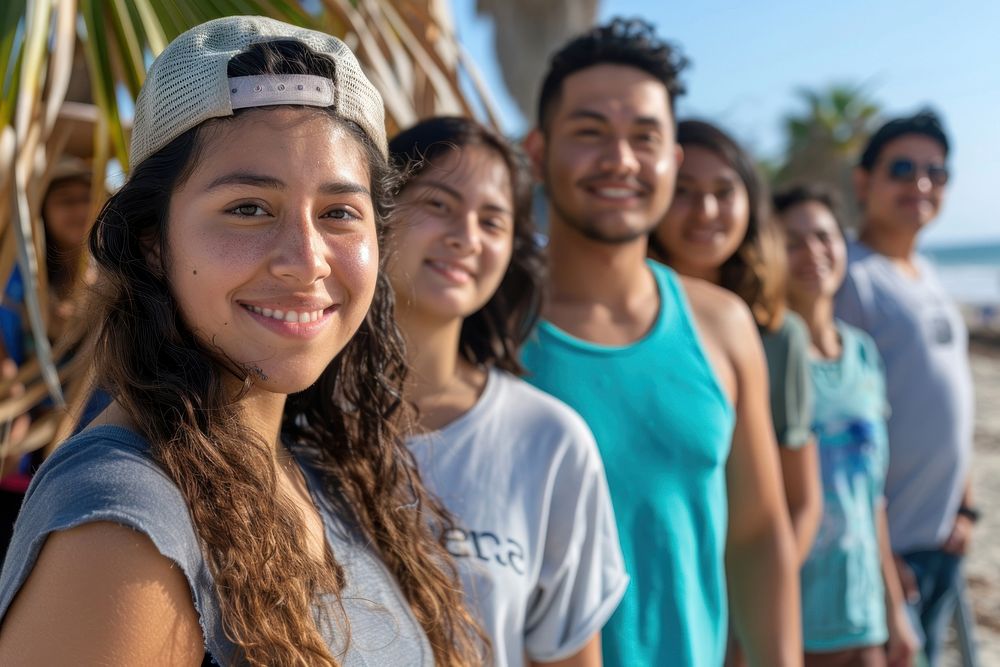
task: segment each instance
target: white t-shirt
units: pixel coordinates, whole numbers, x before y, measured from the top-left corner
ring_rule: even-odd
[[[441,430],[412,438],[409,444],[416,457],[426,486],[438,495],[460,524],[447,532],[447,549],[457,560],[466,595],[492,641],[495,664],[499,667],[517,667],[529,659],[546,662],[574,656],[605,623],[620,601],[628,584],[603,467],[592,435],[582,419],[565,404],[503,371],[491,370],[482,395],[472,409]]]

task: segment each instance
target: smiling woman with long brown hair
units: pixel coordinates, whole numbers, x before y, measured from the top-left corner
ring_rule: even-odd
[[[96,424],[64,444],[39,472],[28,493],[0,582],[0,664],[176,664],[343,665],[374,664],[467,665],[482,660],[481,635],[466,610],[447,554],[430,528],[447,524],[443,511],[426,493],[398,431],[405,364],[392,316],[392,293],[378,266],[390,184],[381,101],[348,49],[333,37],[256,17],[231,17],[204,24],[177,38],[154,63],[137,102],[130,178],[102,210],[90,240],[101,278],[94,318],[97,378],[115,401]]]
[[[447,548],[456,557],[468,600],[492,642],[495,667],[535,666],[594,667],[601,662],[599,632],[617,606],[628,585],[604,471],[594,438],[581,418],[565,404],[523,382],[519,351],[537,322],[543,291],[543,262],[530,214],[530,185],[525,164],[507,141],[471,119],[438,116],[421,122],[392,139],[389,153],[405,175],[390,236],[387,273],[397,296],[398,315],[412,372],[404,395],[418,407],[420,432],[409,439],[427,484],[456,516],[447,534]]]

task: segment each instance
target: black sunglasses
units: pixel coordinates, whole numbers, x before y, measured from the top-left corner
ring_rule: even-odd
[[[897,158],[888,164],[888,175],[891,180],[903,183],[912,183],[918,179],[921,171],[925,174],[933,186],[942,186],[948,183],[950,173],[946,166],[933,164],[919,165],[913,160],[906,158]]]

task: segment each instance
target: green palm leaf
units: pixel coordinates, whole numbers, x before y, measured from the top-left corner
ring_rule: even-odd
[[[856,222],[857,212],[852,194],[851,171],[858,154],[876,123],[880,112],[878,104],[872,100],[865,85],[836,84],[823,89],[801,88],[796,91],[796,96],[800,101],[800,110],[784,117],[786,144],[783,162],[775,172],[775,180],[778,186],[789,183],[812,182],[823,183],[839,191],[844,207],[844,223],[849,226]]]
[[[89,367],[77,359],[57,369],[47,336],[48,295],[42,238],[44,234],[38,210],[51,165],[67,144],[79,146],[79,121],[68,122],[62,114],[70,75],[75,42],[80,41],[90,87],[87,99],[72,98],[75,107],[96,108],[92,146],[83,157],[93,160],[96,211],[109,158],[115,158],[128,173],[129,120],[121,102],[127,98],[134,104],[149,62],[175,37],[195,25],[214,18],[235,14],[264,15],[307,27],[342,30],[386,100],[389,123],[398,127],[435,112],[472,113],[473,108],[485,108],[490,120],[496,120],[495,108],[471,62],[463,58],[453,33],[434,25],[436,12],[447,11],[439,0],[322,0],[319,14],[310,13],[296,0],[34,0],[6,0],[0,4],[0,196],[0,279],[5,287],[17,260],[26,281],[25,304],[38,355],[22,367],[18,378],[27,388],[20,400],[8,399],[0,382],[0,423],[50,396],[60,402],[64,388],[71,407],[57,420],[39,421],[21,448],[43,446],[57,432],[64,433],[87,393]],[[55,346],[60,351],[78,348],[86,332],[73,322]],[[460,69],[476,84],[477,106],[465,97],[459,83]],[[0,458],[6,444],[0,441]]]

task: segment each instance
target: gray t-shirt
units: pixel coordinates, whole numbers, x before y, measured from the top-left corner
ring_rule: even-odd
[[[930,263],[917,256],[918,278],[905,275],[887,258],[860,243],[850,244],[848,275],[836,298],[836,317],[864,330],[874,339],[884,362],[891,415],[888,421],[890,458],[885,487],[892,550],[899,553],[938,548],[946,541],[953,526],[969,470],[973,429],[973,390],[967,350],[968,332],[961,315],[946,293]]]
[[[40,468],[28,491],[0,577],[0,622],[29,575],[48,535],[90,522],[108,521],[127,526],[148,536],[161,554],[178,564],[186,576],[203,631],[206,652],[220,664],[231,665],[237,649],[225,636],[214,586],[182,494],[150,457],[147,442],[129,429],[104,424],[89,429],[65,442]],[[433,655],[425,636],[389,571],[356,531],[339,518],[320,491],[319,479],[308,467],[302,467],[324,524],[327,543],[346,573],[346,586],[341,595],[350,628],[350,642],[345,655],[344,634],[338,626],[338,608],[334,600],[318,600],[317,610],[318,628],[343,666],[370,667],[389,665],[433,666]]]
[[[438,494],[459,523],[447,533],[447,548],[457,559],[467,595],[492,641],[495,664],[504,667],[524,666],[526,657],[538,661],[557,661],[576,654],[605,623],[620,601],[628,584],[602,463],[593,438],[583,420],[563,403],[505,372],[493,370],[475,407],[441,430],[409,440],[426,485]]]

